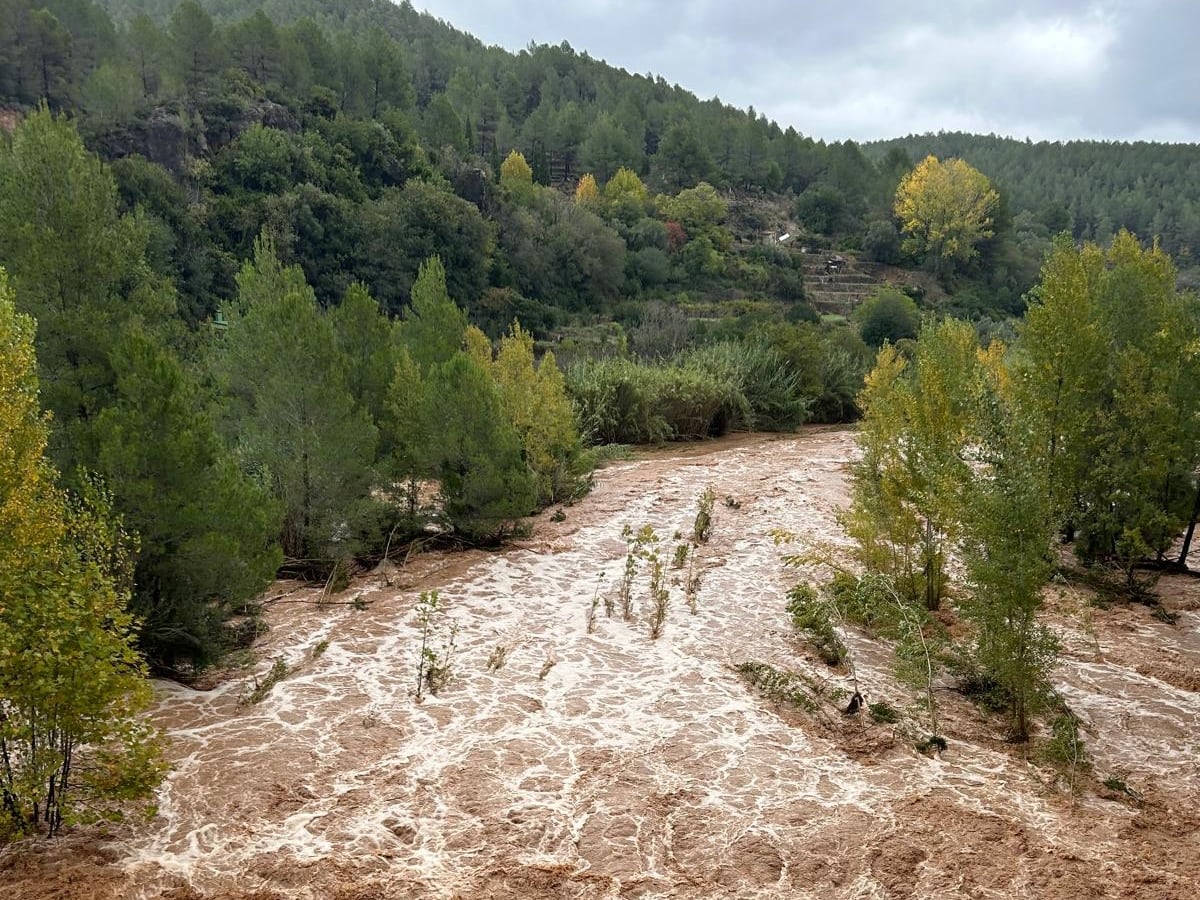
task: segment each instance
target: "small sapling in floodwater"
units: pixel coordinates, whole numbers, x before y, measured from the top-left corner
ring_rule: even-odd
[[[664,566],[656,551],[652,551],[649,555],[650,571],[649,613],[650,635],[651,639],[656,639],[661,636],[666,621],[670,603],[669,590],[665,582],[665,575]]]
[[[697,554],[698,548],[693,547],[689,557],[688,570],[684,582],[685,599],[692,615],[698,614],[697,597],[703,574],[702,570],[697,568]]]
[[[417,664],[416,697],[419,702],[427,691],[435,695],[452,680],[452,662],[456,647],[457,625],[452,623],[447,629],[445,622],[445,604],[435,590],[420,593],[417,605],[417,615],[422,637]]]
[[[605,573],[601,572],[598,577],[596,587],[588,608],[586,618],[586,630],[588,634],[594,633],[596,625],[597,616],[600,600],[600,592],[601,586],[605,577]],[[612,598],[607,594],[604,599],[606,612],[611,618],[612,610]]]
[[[640,559],[646,558],[650,548],[658,543],[659,538],[650,525],[644,525],[636,532],[627,524],[623,527],[622,536],[627,544],[627,555],[618,594],[621,603],[623,618],[628,621],[633,620],[633,583],[638,571]]]
[[[512,650],[511,646],[503,644],[498,644],[491,652],[488,658],[486,667],[488,671],[497,672],[505,665]]]
[[[672,561],[672,567],[676,569],[682,569],[688,559],[690,549],[687,543],[678,543],[675,548]]]
[[[706,543],[711,534],[713,522],[712,516],[716,499],[716,491],[710,484],[701,494],[698,503],[698,508],[693,527],[693,539],[696,544]]]

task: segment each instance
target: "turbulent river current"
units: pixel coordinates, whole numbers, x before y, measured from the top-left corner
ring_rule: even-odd
[[[154,818],[0,854],[0,894],[14,898],[530,898],[1194,898],[1200,895],[1200,586],[1176,575],[1159,582],[1177,623],[1156,622],[1144,606],[1098,609],[1066,586],[1050,588],[1047,618],[1064,643],[1054,685],[1083,723],[1092,769],[1080,768],[1074,793],[1035,750],[1005,743],[1003,727],[943,683],[937,693],[949,746],[938,758],[917,753],[915,696],[892,678],[889,649],[859,634],[847,635],[862,693],[906,713],[895,726],[843,717],[832,701],[815,716],[777,705],[740,679],[733,666],[751,660],[809,674],[835,691],[850,689],[849,673],[826,668],[793,633],[784,608],[787,587],[814,573],[785,566],[773,530],[839,543],[836,511],[846,503],[853,433],[812,428],[790,436],[748,436],[648,453],[598,472],[595,489],[556,523],[548,513],[534,521],[532,537],[499,552],[417,555],[396,569],[365,576],[324,605],[318,588],[279,583],[267,596],[269,631],[255,646],[257,665],[206,692],[161,682],[153,715],[169,734],[173,769],[162,788]],[[622,527],[653,526],[669,559],[675,532],[690,534],[700,493],[709,485],[717,492],[713,534],[695,558],[702,576],[693,613],[676,583],[662,637],[649,637],[645,570],[634,583],[634,620],[604,614],[626,561]],[[456,628],[450,680],[436,696],[414,697],[421,640],[417,603],[421,591],[436,589],[445,605],[439,644]],[[288,672],[258,703],[244,702],[278,659]]]

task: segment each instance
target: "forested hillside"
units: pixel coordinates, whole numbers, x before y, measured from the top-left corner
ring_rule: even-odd
[[[1035,143],[998,137],[956,133],[941,133],[934,135],[913,135],[864,147],[872,158],[882,159],[899,150],[917,160],[927,155],[962,158],[988,175],[1006,196],[1016,227],[1043,227],[1051,232],[1069,231],[1078,239],[1105,242],[1121,227],[1139,235],[1156,236],[1182,269],[1196,266],[1200,249],[1200,155],[1194,145],[1081,141]]]

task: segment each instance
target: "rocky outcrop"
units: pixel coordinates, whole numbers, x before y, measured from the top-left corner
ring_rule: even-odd
[[[243,103],[215,98],[189,110],[174,106],[157,107],[133,121],[104,128],[93,134],[88,142],[103,158],[111,160],[136,154],[162,166],[176,175],[184,174],[189,159],[206,156],[226,145],[255,124],[287,131],[299,131],[300,123],[295,114],[286,106],[264,99]]]

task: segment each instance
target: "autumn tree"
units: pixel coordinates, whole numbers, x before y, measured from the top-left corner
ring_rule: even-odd
[[[978,377],[974,329],[966,324],[951,320],[924,328],[911,363],[890,344],[882,349],[859,400],[864,412],[859,438],[863,458],[852,469],[852,503],[843,524],[856,542],[860,559],[866,568],[891,575],[904,598],[936,611],[947,590],[946,557],[961,532],[962,489],[969,480],[969,468],[961,452],[973,422],[971,381]]]
[[[929,261],[937,273],[942,273],[947,267],[967,262],[976,255],[979,242],[993,235],[993,218],[1000,198],[987,177],[959,158],[942,162],[930,155],[901,181],[895,196],[894,211],[905,236],[904,249]]]
[[[139,718],[151,699],[143,664],[134,647],[134,623],[126,608],[121,574],[110,565],[127,557],[120,525],[112,520],[105,495],[96,491],[94,504],[70,503],[56,484],[56,472],[45,458],[47,421],[39,409],[32,320],[16,313],[5,273],[0,268],[0,763],[0,840],[43,829],[52,834],[73,821],[118,816],[121,803],[147,799],[164,774],[155,733]]]
[[[500,166],[500,184],[505,189],[515,198],[522,201],[529,201],[536,193],[533,181],[533,172],[523,154],[513,148]]]
[[[501,410],[520,438],[523,458],[534,482],[538,504],[554,503],[572,490],[581,445],[571,401],[566,391],[565,380],[549,350],[535,366],[533,337],[514,322],[509,333],[502,338],[493,361],[490,348],[485,347],[485,359],[497,388]]]
[[[600,197],[599,190],[596,179],[591,173],[586,173],[578,181],[574,195],[575,202],[582,205],[593,205],[597,203]]]

